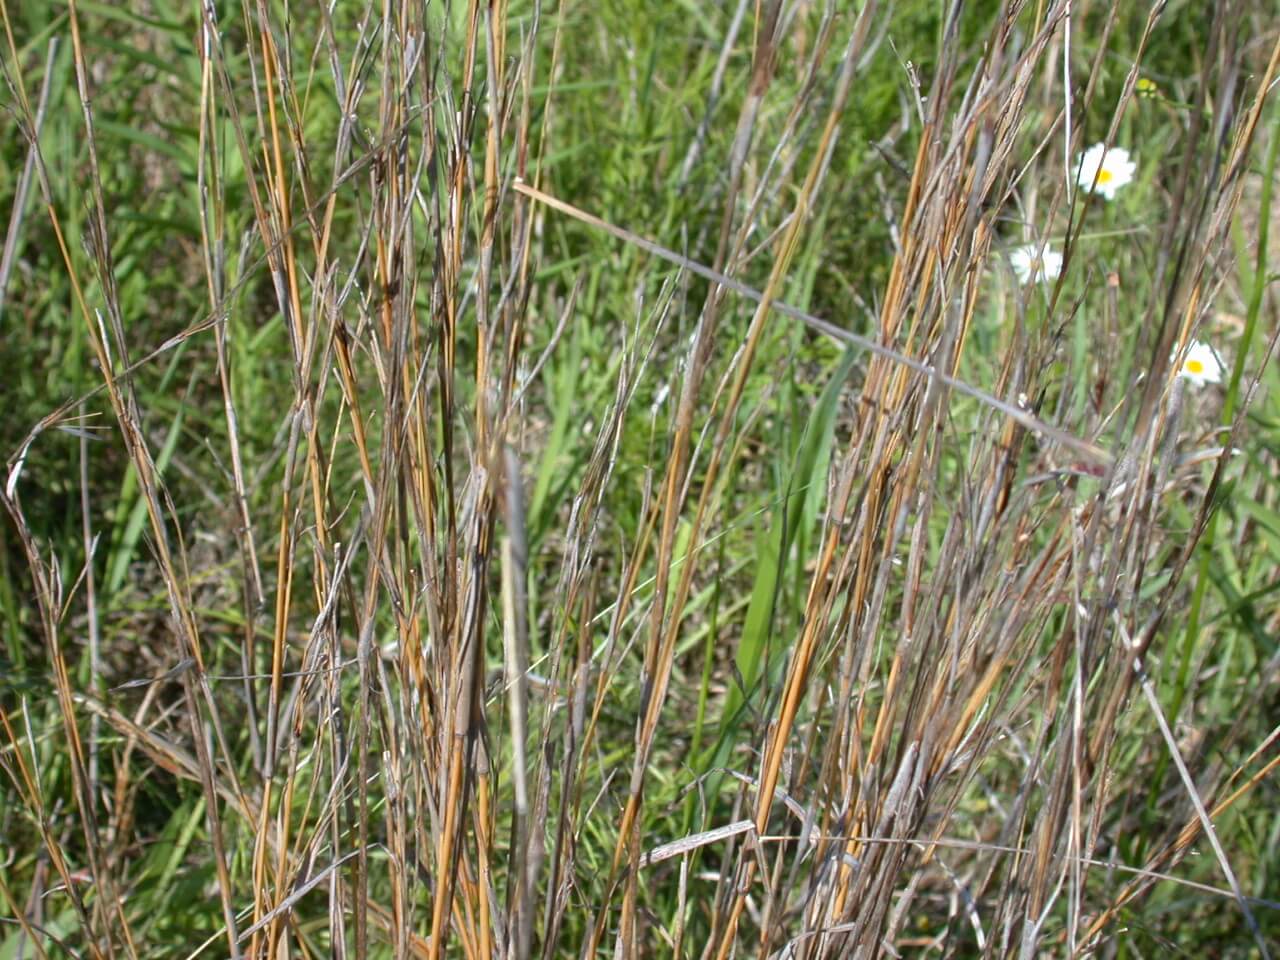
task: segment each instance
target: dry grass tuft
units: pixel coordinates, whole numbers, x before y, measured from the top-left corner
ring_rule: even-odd
[[[1127,928],[1185,950],[1269,950],[1280,906],[1260,893],[1276,868],[1275,743],[1274,481],[1245,490],[1240,457],[1275,471],[1268,362],[1280,328],[1267,286],[1267,229],[1251,248],[1232,233],[1249,182],[1248,223],[1268,224],[1280,131],[1273,99],[1280,39],[1252,28],[1261,4],[1216,4],[1186,42],[1196,60],[1155,121],[1137,94],[1188,7],[1006,0],[988,12],[953,4],[735,4],[694,12],[686,77],[663,75],[670,24],[561,4],[205,5],[133,15],[73,1],[44,34],[2,0],[14,155],[31,171],[15,181],[0,300],[12,317],[52,311],[33,284],[57,289],[79,385],[13,434],[5,487],[6,658],[33,683],[0,684],[7,862],[0,866],[0,957],[578,957],[1125,956]],[[1095,140],[1140,153],[1147,218],[1076,185],[1074,162]],[[1225,285],[1243,312],[1229,376],[1205,393],[1174,376],[1176,353],[1211,332]],[[181,185],[169,221],[127,217],[122,140],[143,156],[139,183]],[[1015,285],[1004,251],[1052,235],[1065,267],[1054,283]],[[168,77],[129,128],[111,90],[136,68]],[[1196,904],[1189,925],[1142,912],[1170,889]],[[69,476],[64,526],[40,482],[59,463]],[[39,237],[49,242],[25,280],[8,266]],[[166,271],[148,296],[146,239]],[[924,61],[898,50],[929,35]]]

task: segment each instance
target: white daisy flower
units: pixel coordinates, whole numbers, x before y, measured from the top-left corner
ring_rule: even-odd
[[[1132,181],[1136,168],[1127,150],[1117,147],[1108,148],[1101,142],[1087,149],[1078,162],[1077,185],[1084,190],[1098,193],[1108,200],[1112,200],[1119,189]]]
[[[1039,244],[1030,244],[1015,249],[1010,252],[1011,265],[1020,283],[1024,284],[1033,279],[1045,283],[1050,283],[1058,278],[1062,270],[1063,255],[1046,246],[1042,250]]]
[[[1192,341],[1186,351],[1181,363],[1176,372],[1176,376],[1182,378],[1199,387],[1207,383],[1219,383],[1226,368],[1215,351],[1209,344],[1198,341]],[[1176,352],[1173,361],[1177,362]]]

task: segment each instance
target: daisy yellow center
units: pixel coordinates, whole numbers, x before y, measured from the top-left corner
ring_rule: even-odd
[[[1186,364],[1186,369],[1189,373],[1197,375],[1204,373],[1205,369],[1204,363],[1200,360],[1196,359],[1189,359]]]
[[[1113,173],[1108,169],[1104,167],[1099,171],[1097,179],[1099,184],[1105,184],[1109,182],[1113,179]]]

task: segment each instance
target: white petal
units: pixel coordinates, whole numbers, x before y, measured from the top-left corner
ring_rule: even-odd
[[[1063,259],[1061,254],[1046,246],[1042,249],[1040,244],[1031,244],[1013,249],[1009,254],[1011,265],[1019,282],[1024,284],[1033,279],[1042,282],[1051,282],[1057,278],[1061,272]]]
[[[1106,148],[1105,144],[1099,143],[1088,148],[1081,157],[1078,169],[1077,186],[1087,191],[1095,192],[1108,200],[1113,199],[1119,189],[1132,181],[1137,166],[1131,159],[1128,151],[1120,147]],[[1105,181],[1099,178],[1099,171],[1105,171],[1107,175]]]
[[[1189,345],[1178,369],[1176,375],[1198,387],[1208,383],[1220,383],[1226,368],[1215,351],[1209,344],[1199,341],[1192,341]]]

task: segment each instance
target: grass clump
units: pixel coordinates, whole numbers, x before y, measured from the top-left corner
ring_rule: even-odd
[[[0,285],[6,471],[0,565],[0,955],[113,957],[1028,956],[1267,955],[1280,932],[1276,799],[1280,522],[1272,244],[1280,39],[1264,5],[935,4],[387,4],[382,6],[5,4],[2,198],[10,213]],[[1081,179],[1081,159],[1098,143],[1107,180]],[[1224,362],[1185,376],[1195,342]]]

